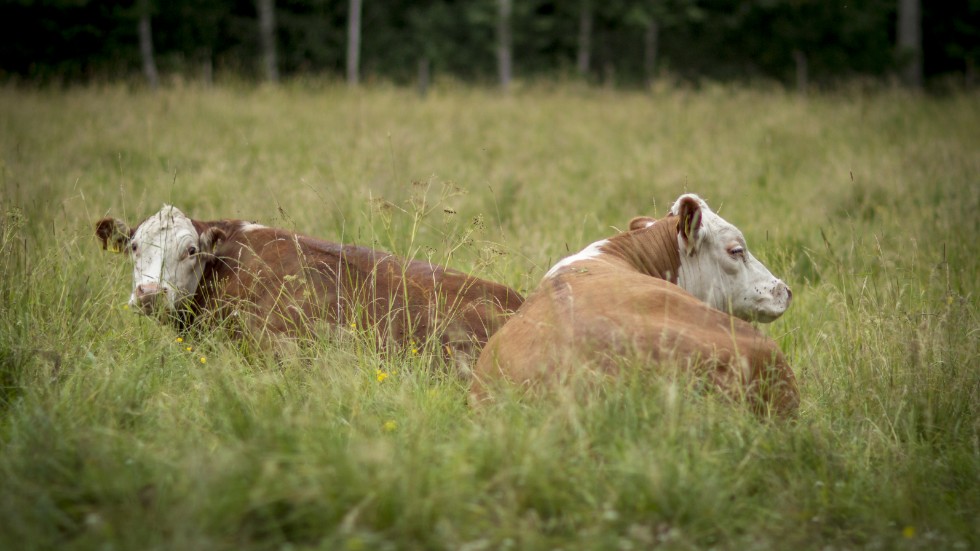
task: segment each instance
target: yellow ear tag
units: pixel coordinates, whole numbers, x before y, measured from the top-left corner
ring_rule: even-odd
[[[125,235],[117,234],[106,244],[106,248],[112,253],[121,253],[126,247],[126,242],[128,239]]]

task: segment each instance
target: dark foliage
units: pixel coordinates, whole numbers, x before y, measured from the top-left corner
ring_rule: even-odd
[[[694,82],[704,78],[727,80],[770,79],[792,85],[800,60],[805,58],[809,81],[819,86],[856,77],[888,78],[901,60],[895,49],[897,0],[852,0],[844,3],[813,0],[620,0],[590,1],[522,0],[514,2],[512,25],[516,74],[524,78],[552,78],[575,74],[582,5],[592,6],[591,61],[587,78],[612,84],[639,85],[649,76],[643,36],[653,22],[657,30],[655,75],[665,72]],[[138,75],[141,67],[137,31],[139,12],[137,1],[105,2],[94,0],[1,0],[0,9],[0,76],[40,82],[73,82]],[[420,62],[425,59],[433,72],[470,81],[489,81],[496,76],[496,0],[364,0],[360,70],[366,80],[414,81]],[[150,5],[156,62],[162,72],[194,78],[203,72],[258,78],[259,41],[255,2],[246,0],[151,0]],[[284,76],[313,74],[339,78],[344,75],[348,0],[279,0],[276,4],[278,63]],[[925,77],[972,81],[980,51],[980,0],[922,2]]]

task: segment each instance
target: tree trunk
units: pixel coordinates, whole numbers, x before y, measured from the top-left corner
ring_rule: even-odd
[[[359,83],[359,69],[361,22],[362,0],[349,0],[348,27],[347,58],[347,81],[350,86],[357,86]]]
[[[659,39],[659,27],[656,19],[651,17],[644,32],[644,74],[646,82],[648,86],[652,83],[655,78]]]
[[[266,79],[271,82],[278,82],[279,78],[277,65],[276,42],[275,27],[276,29],[274,0],[256,0],[259,20],[259,32],[260,44],[262,51],[262,61]]]
[[[210,87],[213,83],[213,61],[210,49],[208,49],[203,55],[201,68],[202,70],[202,80],[205,87]]]
[[[139,0],[138,8],[139,12],[138,34],[144,74],[147,80],[149,87],[153,90],[158,89],[159,80],[155,62],[152,37],[150,6],[149,0]]]
[[[420,96],[424,98],[427,94],[431,78],[430,71],[430,60],[426,55],[419,58],[418,69],[418,91]]]
[[[603,84],[605,87],[610,89],[615,88],[616,82],[616,69],[614,61],[607,59],[603,66]]]
[[[506,92],[509,88],[512,77],[512,51],[511,22],[512,0],[498,0],[498,21],[497,32],[498,46],[497,50],[498,64],[498,69],[501,87]]]
[[[806,95],[808,87],[808,61],[804,52],[798,49],[794,49],[793,53],[796,69],[796,85],[798,92],[802,95]]]
[[[921,21],[921,9],[920,0],[898,0],[897,46],[898,54],[901,65],[901,77],[905,85],[916,89],[921,88],[923,80],[923,67]]]
[[[593,15],[590,0],[581,0],[580,7],[577,68],[579,74],[584,77],[588,75],[590,68],[591,46],[593,19]]]

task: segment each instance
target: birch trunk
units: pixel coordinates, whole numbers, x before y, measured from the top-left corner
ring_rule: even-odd
[[[159,83],[159,79],[155,61],[152,37],[150,6],[149,0],[139,0],[139,21],[138,26],[139,44],[143,67],[143,71],[149,86],[153,90],[157,90]]]
[[[651,84],[655,78],[659,41],[659,27],[656,19],[651,17],[644,32],[644,74],[647,85]]]
[[[359,83],[359,65],[361,34],[361,22],[362,0],[350,0],[349,4],[348,23],[348,34],[346,67],[347,71],[347,81],[350,86],[357,86]]]
[[[274,0],[256,0],[259,20],[259,30],[260,46],[262,50],[262,62],[266,79],[271,82],[278,82],[279,78],[277,63],[277,59],[275,35],[275,26],[276,28]]]
[[[498,0],[498,25],[497,30],[498,46],[497,50],[498,64],[498,69],[501,87],[506,92],[509,88],[512,77],[512,48],[511,25],[512,0]]]
[[[581,0],[580,9],[577,66],[578,73],[583,77],[587,76],[590,70],[591,52],[591,44],[593,21],[593,17],[590,0]]]
[[[921,23],[921,9],[920,0],[898,0],[897,47],[899,58],[902,62],[901,75],[902,80],[906,86],[917,89],[922,87],[923,73]]]

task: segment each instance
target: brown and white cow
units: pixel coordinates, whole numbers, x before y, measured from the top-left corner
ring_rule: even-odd
[[[524,300],[511,288],[423,261],[403,259],[392,254],[360,246],[336,244],[284,230],[238,220],[194,221],[175,207],[166,205],[133,229],[119,219],[103,218],[96,223],[96,233],[104,249],[126,253],[134,262],[133,285],[129,305],[142,313],[164,317],[182,326],[204,315],[266,345],[272,336],[307,336],[319,322],[342,326],[369,327],[376,330],[381,344],[422,343],[434,337],[447,352],[474,356],[489,337]]]
[[[616,371],[623,356],[657,364],[672,364],[688,367],[703,375],[726,395],[746,398],[755,410],[789,414],[796,411],[799,399],[794,375],[777,344],[745,320],[773,321],[788,308],[792,292],[748,252],[742,233],[715,213],[697,195],[685,194],[676,201],[666,219],[634,218],[629,231],[592,244],[582,251],[555,264],[518,311],[488,342],[475,367],[471,395],[476,402],[486,398],[488,385],[498,379],[520,384],[535,384],[568,373],[575,365],[588,364],[601,370]]]

